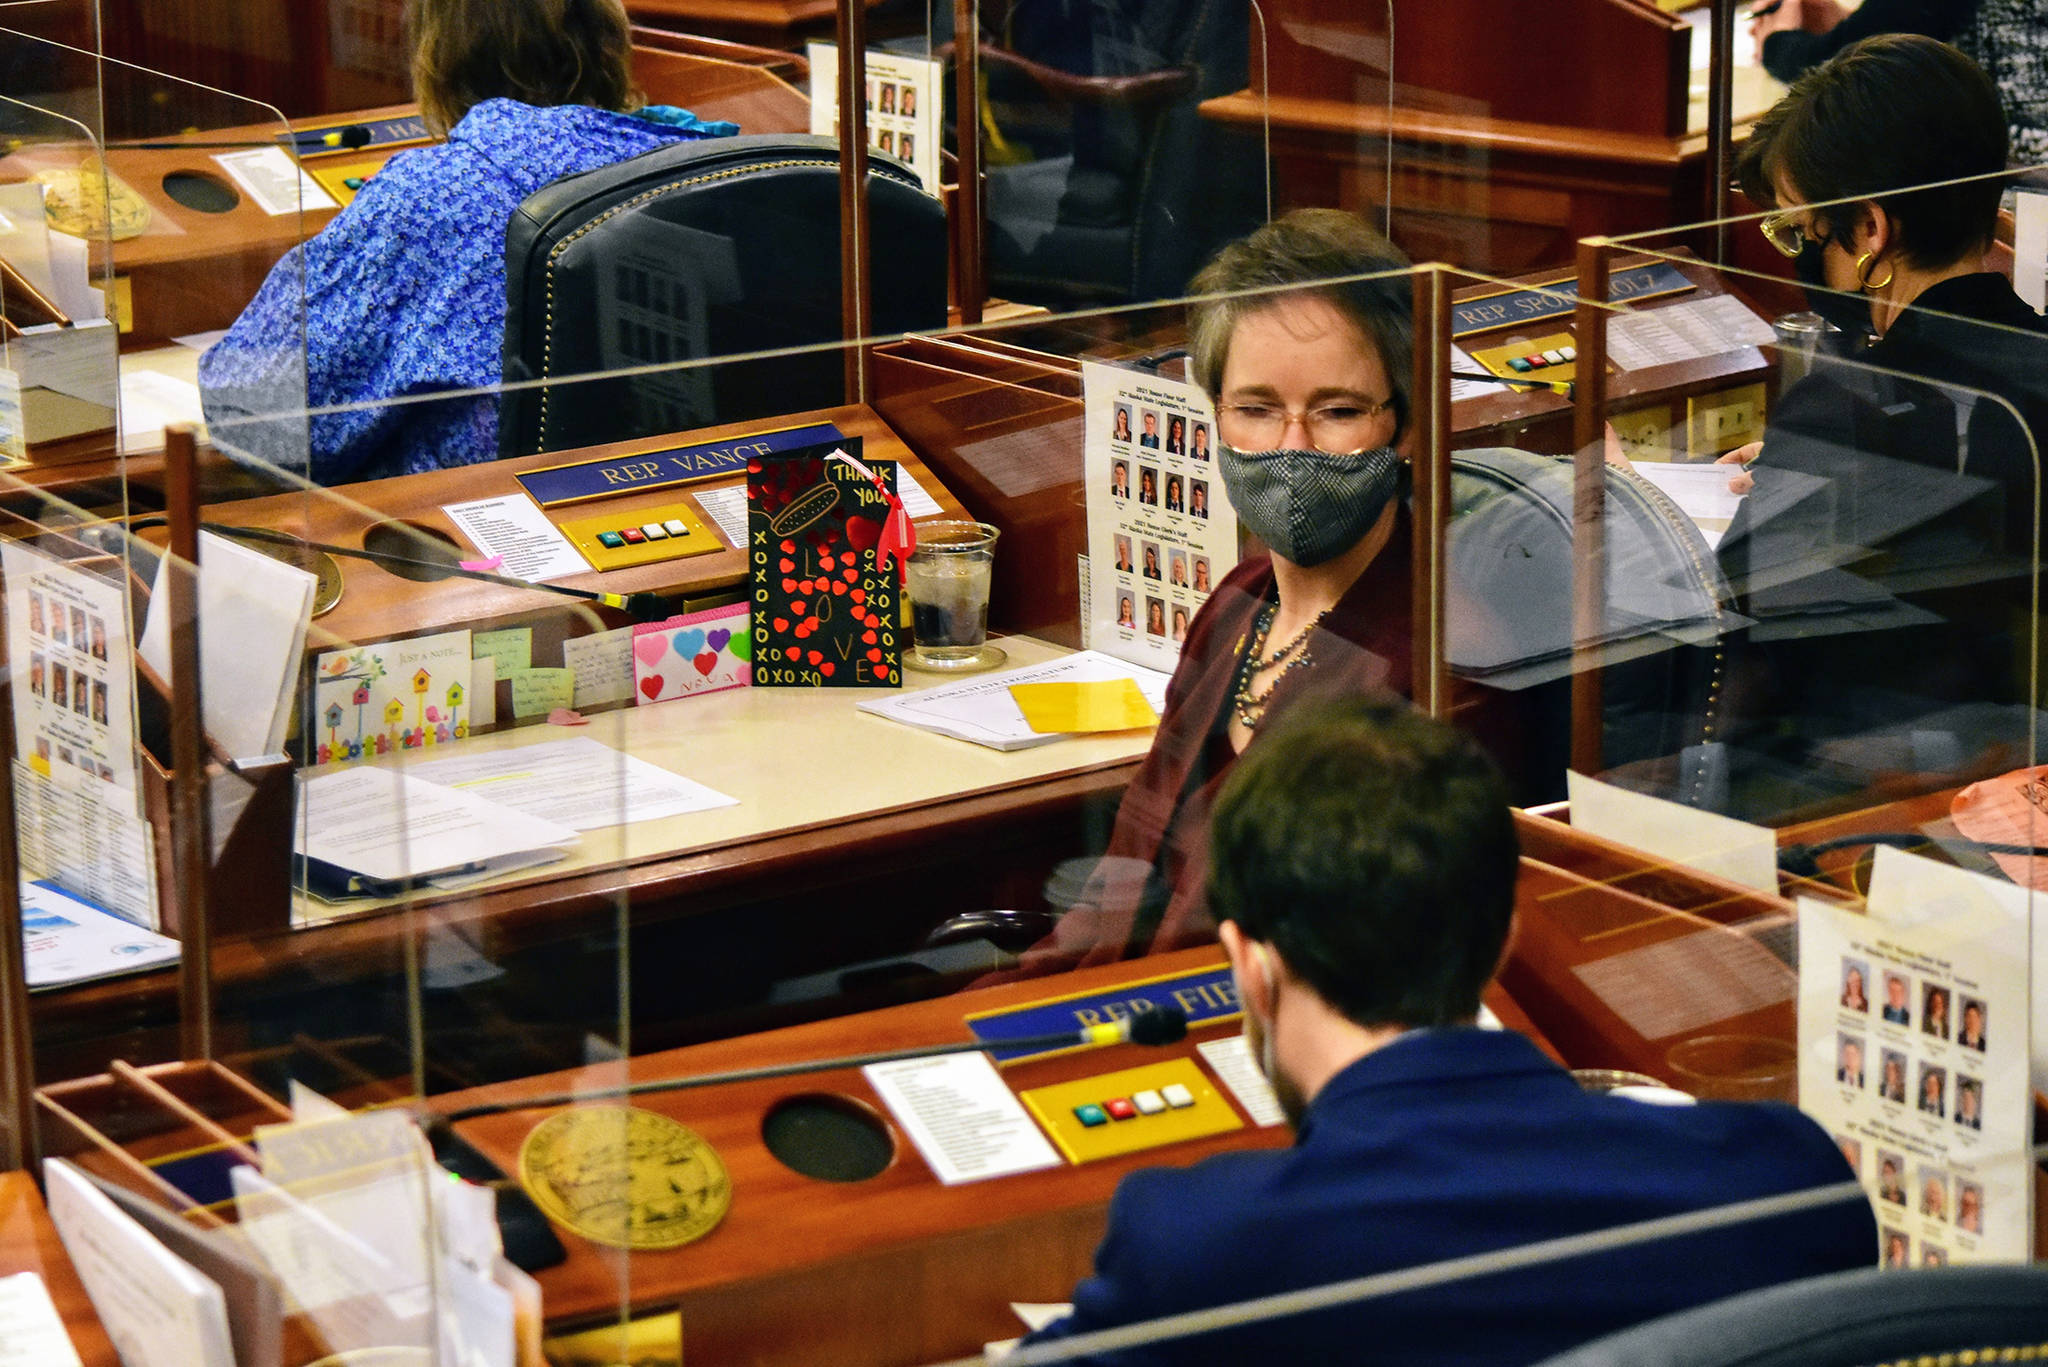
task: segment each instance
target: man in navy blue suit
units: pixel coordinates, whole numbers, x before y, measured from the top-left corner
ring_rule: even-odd
[[[1116,1364],[1217,1362],[1526,1363],[1642,1320],[1761,1286],[1876,1263],[1876,1222],[1836,1145],[1819,1126],[1788,1106],[1717,1103],[1673,1107],[1585,1092],[1521,1034],[1474,1027],[1482,993],[1504,953],[1513,906],[1518,850],[1501,778],[1471,740],[1395,702],[1357,699],[1293,712],[1238,760],[1215,806],[1209,898],[1244,1006],[1244,1037],[1298,1133],[1291,1149],[1218,1155],[1190,1168],[1141,1171],[1119,1185],[1093,1275],[1076,1288],[1074,1314],[1027,1340],[1034,1346],[1094,1331],[1796,1192],[1840,1186],[1808,1207],[1632,1244],[1221,1327],[1103,1355]]]

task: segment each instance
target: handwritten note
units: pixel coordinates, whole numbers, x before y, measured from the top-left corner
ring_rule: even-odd
[[[514,717],[523,718],[546,715],[556,708],[568,708],[574,706],[575,688],[575,672],[567,668],[529,668],[510,675]]]
[[[563,642],[563,664],[575,673],[574,707],[580,710],[594,705],[626,701],[633,694],[632,626],[610,631],[570,638]]]
[[[532,631],[529,626],[472,633],[472,656],[477,659],[489,658],[495,661],[495,678],[504,679],[532,667]]]

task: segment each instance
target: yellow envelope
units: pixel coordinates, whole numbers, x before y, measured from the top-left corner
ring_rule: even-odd
[[[1132,678],[1097,681],[1063,681],[1009,685],[1009,690],[1032,730],[1039,733],[1077,733],[1122,731],[1155,725],[1159,717]]]

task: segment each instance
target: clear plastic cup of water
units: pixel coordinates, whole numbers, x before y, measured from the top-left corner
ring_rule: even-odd
[[[934,521],[917,524],[917,547],[907,563],[906,593],[911,605],[913,647],[905,660],[908,665],[926,670],[962,672],[991,667],[1006,659],[1003,651],[986,643],[988,609],[994,548],[1000,531],[987,523],[965,521]]]

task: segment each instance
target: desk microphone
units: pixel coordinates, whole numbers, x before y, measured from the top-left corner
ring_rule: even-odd
[[[1164,1046],[1186,1038],[1188,1019],[1180,1009],[1162,1006],[1140,1011],[1114,1022],[1028,1037],[963,1041],[847,1056],[789,1062],[761,1067],[527,1097],[480,1104],[441,1115],[425,1114],[423,1119],[430,1138],[462,1121],[512,1111],[561,1107],[589,1101],[615,1099],[851,1068],[959,1053],[1000,1050],[1046,1051],[1130,1044]]]
[[[638,623],[660,623],[686,611],[685,602],[680,597],[644,591],[624,595],[525,580],[481,570],[470,570],[453,561],[415,558],[382,551],[311,541],[290,533],[270,529],[201,522],[199,528],[233,540],[253,541],[325,553],[332,556],[362,560],[388,567],[426,572],[430,579],[461,578],[517,589],[531,590],[592,603],[622,611]],[[167,524],[166,517],[154,516],[131,521],[124,526],[131,531]]]

